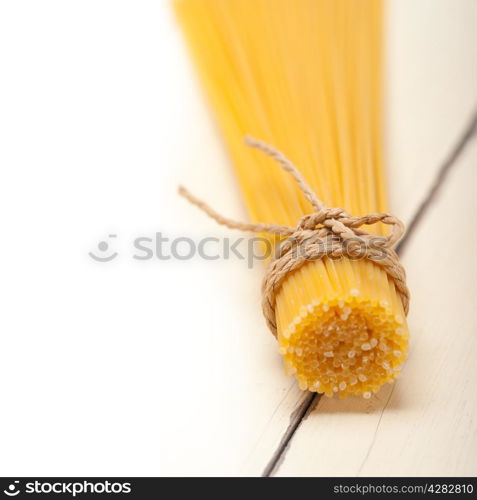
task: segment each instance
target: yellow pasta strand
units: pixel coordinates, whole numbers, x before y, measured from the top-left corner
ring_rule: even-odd
[[[175,6],[212,106],[231,155],[252,221],[273,222],[294,226],[302,215],[311,211],[292,179],[263,154],[244,147],[243,138],[249,134],[275,146],[294,162],[310,185],[328,206],[339,206],[356,215],[387,210],[382,152],[381,91],[382,1],[376,0],[175,0]],[[277,298],[278,343],[288,372],[296,375],[301,388],[330,395],[360,394],[367,398],[396,377],[407,354],[408,330],[400,297],[384,271],[370,261],[325,260],[309,262],[286,279]],[[375,226],[370,231],[383,231]]]

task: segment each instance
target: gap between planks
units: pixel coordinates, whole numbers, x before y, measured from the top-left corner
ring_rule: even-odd
[[[447,177],[449,172],[461,156],[472,137],[477,134],[477,109],[459,137],[457,142],[440,167],[434,180],[426,195],[420,204],[408,225],[406,233],[396,248],[397,253],[401,256],[404,252],[407,244],[415,233],[425,216],[434,200],[437,196]],[[263,471],[262,477],[272,477],[278,469],[283,461],[290,443],[301,424],[313,410],[316,406],[321,398],[321,394],[315,393],[309,393],[305,400],[300,404],[290,417],[290,423],[283,436],[278,446]],[[392,390],[382,411],[384,412],[392,394]]]

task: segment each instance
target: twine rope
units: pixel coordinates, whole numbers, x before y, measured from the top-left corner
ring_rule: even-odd
[[[314,211],[301,217],[295,227],[274,223],[246,223],[227,218],[218,213],[207,204],[194,196],[183,186],[179,186],[179,194],[196,206],[219,224],[236,230],[273,234],[287,237],[276,248],[275,254],[267,268],[262,284],[262,308],[267,325],[273,334],[278,335],[275,314],[276,298],[282,284],[288,275],[309,261],[322,259],[326,257],[336,259],[347,257],[353,260],[365,258],[382,267],[394,284],[396,289],[400,295],[405,313],[408,313],[410,296],[406,283],[406,274],[393,247],[400,239],[404,232],[404,223],[389,213],[372,213],[361,216],[352,216],[342,208],[326,206],[309,186],[299,170],[282,152],[262,141],[246,136],[245,141],[247,145],[261,151],[273,159],[294,178],[299,188],[312,206]],[[391,227],[388,236],[378,237],[361,228],[365,225],[372,225],[380,222]]]

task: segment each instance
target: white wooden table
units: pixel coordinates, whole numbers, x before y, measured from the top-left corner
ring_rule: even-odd
[[[477,238],[475,231],[477,164],[477,137],[467,133],[477,107],[477,3],[473,0],[390,0],[387,15],[387,160],[392,210],[411,227],[401,251],[411,287],[411,354],[400,379],[369,400],[319,398],[300,390],[293,378],[285,377],[274,337],[267,331],[259,308],[260,264],[251,269],[237,259],[141,262],[131,258],[131,239],[160,231],[170,237],[231,236],[177,196],[177,184],[184,183],[223,213],[242,221],[245,216],[241,196],[167,0],[135,3],[109,1],[69,3],[51,1],[32,2],[27,13],[14,2],[4,2],[0,18],[0,62],[7,76],[0,81],[0,136],[5,139],[1,150],[0,209],[3,213],[0,321],[2,360],[0,364],[4,409],[0,414],[0,472],[4,475],[318,475],[477,475],[477,315]],[[116,232],[119,257],[108,265],[93,263],[87,253],[103,236]]]
[[[412,227],[402,249],[402,259],[408,270],[412,297],[410,324],[412,334],[411,354],[401,379],[368,401],[358,398],[344,400],[321,398],[300,391],[293,379],[284,378],[273,340],[264,327],[258,307],[259,268],[250,273],[231,264],[209,275],[208,287],[216,287],[214,295],[227,294],[209,313],[215,316],[208,339],[211,355],[197,362],[197,371],[205,364],[216,368],[204,392],[187,391],[172,420],[181,420],[180,430],[166,434],[165,473],[178,474],[326,475],[477,475],[477,427],[474,416],[477,411],[477,320],[473,312],[477,299],[477,242],[471,218],[477,207],[475,192],[477,177],[477,138],[464,138],[477,110],[476,24],[477,5],[470,1],[393,1],[389,3],[387,51],[387,159],[392,209]],[[221,157],[219,168],[204,158],[204,146],[188,140],[190,158],[201,158],[189,183],[224,213],[240,217],[243,213],[227,195],[236,192],[231,180],[219,190],[199,182],[204,170],[208,179],[224,175]],[[181,210],[206,232],[227,235],[186,207]],[[200,297],[203,285],[191,281],[191,298]],[[465,141],[456,159],[449,159],[460,143]],[[196,124],[190,125],[188,133],[197,135]],[[451,162],[442,179],[439,171]]]

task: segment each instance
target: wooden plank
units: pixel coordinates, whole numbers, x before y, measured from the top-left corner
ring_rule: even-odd
[[[284,376],[274,340],[265,329],[259,308],[259,286],[262,270],[259,265],[249,272],[237,261],[189,270],[183,280],[189,284],[184,301],[193,305],[180,328],[182,338],[188,342],[191,352],[200,352],[201,358],[188,357],[189,371],[174,375],[178,387],[183,387],[192,372],[195,383],[182,399],[166,388],[162,397],[173,402],[162,414],[162,471],[166,474],[260,474],[273,456],[308,396],[297,389],[294,380]],[[477,36],[457,26],[470,16],[467,2],[447,23],[443,13],[449,9],[451,0],[434,0],[432,10],[442,12],[435,23],[428,23],[430,4],[391,1],[389,13],[389,81],[388,100],[389,112],[388,135],[392,209],[406,221],[410,219],[430,185],[440,164],[467,122],[477,78],[470,62],[473,56],[469,35],[477,42]],[[202,94],[190,72],[187,82],[181,78],[182,98],[195,113],[181,116],[179,125],[186,146],[181,153],[180,175],[172,175],[175,182],[187,180],[188,185],[224,213],[241,219],[243,212],[232,171],[224,166],[227,160],[218,144],[207,110],[202,104]],[[169,200],[177,208],[182,231],[190,231],[191,220],[197,233],[225,237],[231,237],[229,232],[216,227],[189,208]],[[176,54],[176,64],[189,69],[188,54]],[[172,352],[179,347],[172,336],[167,346]],[[450,37],[454,40],[453,50],[442,50]]]
[[[474,63],[477,34],[471,27],[477,20],[476,4],[471,1],[460,1],[458,9],[452,0],[426,0],[420,3],[409,0],[393,0],[388,2],[387,65],[388,82],[387,101],[387,158],[389,177],[391,209],[405,221],[409,222],[426,194],[440,166],[464,130],[473,112],[473,104],[477,103],[477,74]],[[273,455],[289,425],[289,417],[282,412],[289,410],[285,407],[271,407],[274,417],[256,444],[242,472],[259,473],[260,464],[264,465]],[[294,407],[298,409],[304,400],[299,399]],[[387,398],[384,390],[379,397]],[[428,22],[431,11],[433,23]]]
[[[453,147],[477,107],[477,64],[477,34],[475,28],[477,21],[477,3],[473,0],[389,0],[387,4],[387,94],[386,105],[387,157],[390,202],[393,210],[404,220],[409,220],[428,189],[428,179],[433,177],[436,168]]]
[[[296,433],[277,475],[371,476],[475,476],[477,472],[477,424],[474,417],[477,410],[477,393],[474,384],[477,379],[477,318],[474,311],[477,298],[477,239],[474,232],[473,214],[477,211],[475,192],[475,166],[477,162],[477,142],[475,138],[451,173],[426,217],[421,220],[419,227],[407,245],[403,261],[407,269],[413,297],[410,319],[412,336],[410,356],[401,378],[369,401],[359,398],[344,401],[322,398]]]

